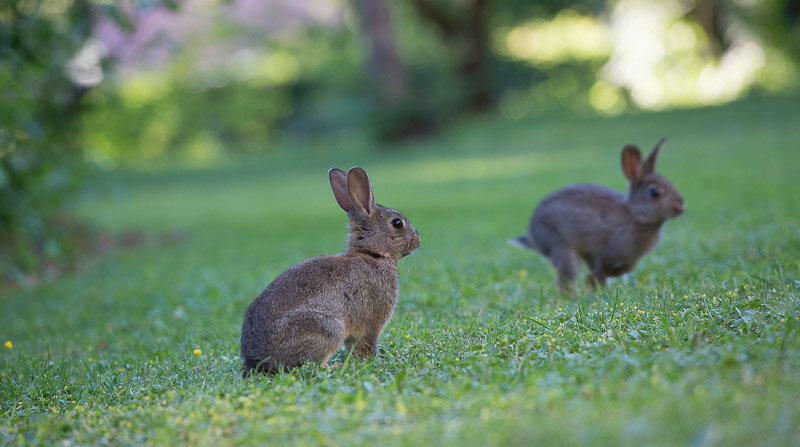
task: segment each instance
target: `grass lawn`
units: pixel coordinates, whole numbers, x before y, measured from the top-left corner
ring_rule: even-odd
[[[0,342],[12,341],[13,349],[0,348],[0,444],[151,444],[228,445],[232,444],[449,445],[800,445],[800,96],[752,99],[719,108],[602,118],[472,121],[435,140],[412,144],[397,151],[375,150],[359,140],[334,140],[288,148],[270,155],[225,162],[213,168],[113,173],[113,189],[103,178],[75,207],[98,227],[114,231],[145,229],[146,244],[91,258],[79,272],[32,289],[19,289],[0,297]],[[347,223],[329,188],[326,170],[359,164],[370,173],[378,202],[402,210],[422,233],[422,248],[399,263],[400,302],[382,337],[379,357],[331,371],[310,365],[273,378],[239,379],[238,338],[244,309],[279,272],[308,257],[343,250]],[[599,182],[621,190],[626,187],[619,160],[622,145],[634,142],[647,152],[663,135],[668,137],[657,167],[685,197],[688,212],[666,224],[660,245],[628,276],[612,281],[603,291],[573,299],[558,295],[551,266],[538,254],[507,245],[506,240],[524,231],[533,206],[547,193],[572,182]],[[160,235],[177,229],[185,238],[165,244]],[[333,360],[346,360],[342,349]]]

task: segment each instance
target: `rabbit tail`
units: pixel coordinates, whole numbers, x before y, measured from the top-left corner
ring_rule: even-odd
[[[509,244],[523,248],[534,250],[538,250],[535,243],[528,233],[524,235],[521,235],[508,240]]]

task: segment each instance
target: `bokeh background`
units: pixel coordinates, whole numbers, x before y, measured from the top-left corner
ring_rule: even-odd
[[[800,54],[800,6],[797,0],[532,0],[0,0],[0,445],[431,445],[692,445],[800,445]],[[378,202],[402,211],[422,234],[421,249],[398,262],[400,299],[374,359],[356,361],[342,348],[331,359],[344,365],[333,371],[311,363],[277,376],[240,380],[239,338],[244,310],[274,277],[305,258],[343,251],[348,221],[330,193],[327,170],[361,165],[369,173]],[[619,152],[628,143],[649,150],[667,136],[656,167],[686,199],[686,213],[665,223],[660,243],[631,271],[600,290],[561,295],[547,259],[505,243],[524,231],[533,209],[546,194],[569,183],[592,182],[625,191]]]
[[[190,0],[182,2],[167,0],[4,0],[0,10],[0,278],[4,284],[34,284],[69,268],[82,253],[96,249],[99,231],[74,215],[75,199],[110,187],[122,172],[158,170],[177,166],[200,170],[239,158],[302,151],[310,145],[402,153],[445,132],[488,117],[545,122],[553,116],[611,116],[720,105],[750,95],[775,96],[795,92],[800,82],[800,2],[793,0],[583,0],[413,0],[399,3],[386,0]],[[443,170],[430,175],[454,175]],[[137,235],[126,236],[133,245]]]

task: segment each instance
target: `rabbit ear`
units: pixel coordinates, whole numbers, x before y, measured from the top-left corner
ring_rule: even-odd
[[[635,182],[640,180],[642,176],[642,171],[641,154],[638,148],[632,145],[624,146],[622,153],[622,168],[626,177],[631,182]]]
[[[351,202],[355,210],[360,214],[362,218],[368,218],[375,206],[374,198],[370,181],[365,171],[359,167],[352,167],[347,174],[347,188]]]
[[[347,190],[347,175],[342,169],[332,168],[328,172],[331,187],[337,202],[344,211],[348,213],[354,209],[349,197]]]
[[[652,151],[648,157],[645,161],[643,165],[643,174],[651,173],[655,171],[655,165],[658,154],[662,146],[666,140],[666,138],[662,138]]]

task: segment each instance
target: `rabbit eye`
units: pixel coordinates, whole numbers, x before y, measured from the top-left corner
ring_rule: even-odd
[[[650,187],[649,192],[652,198],[658,198],[661,194],[661,192],[655,187]]]
[[[401,219],[397,218],[396,218],[392,220],[391,223],[393,227],[399,229],[403,227],[403,222]]]

